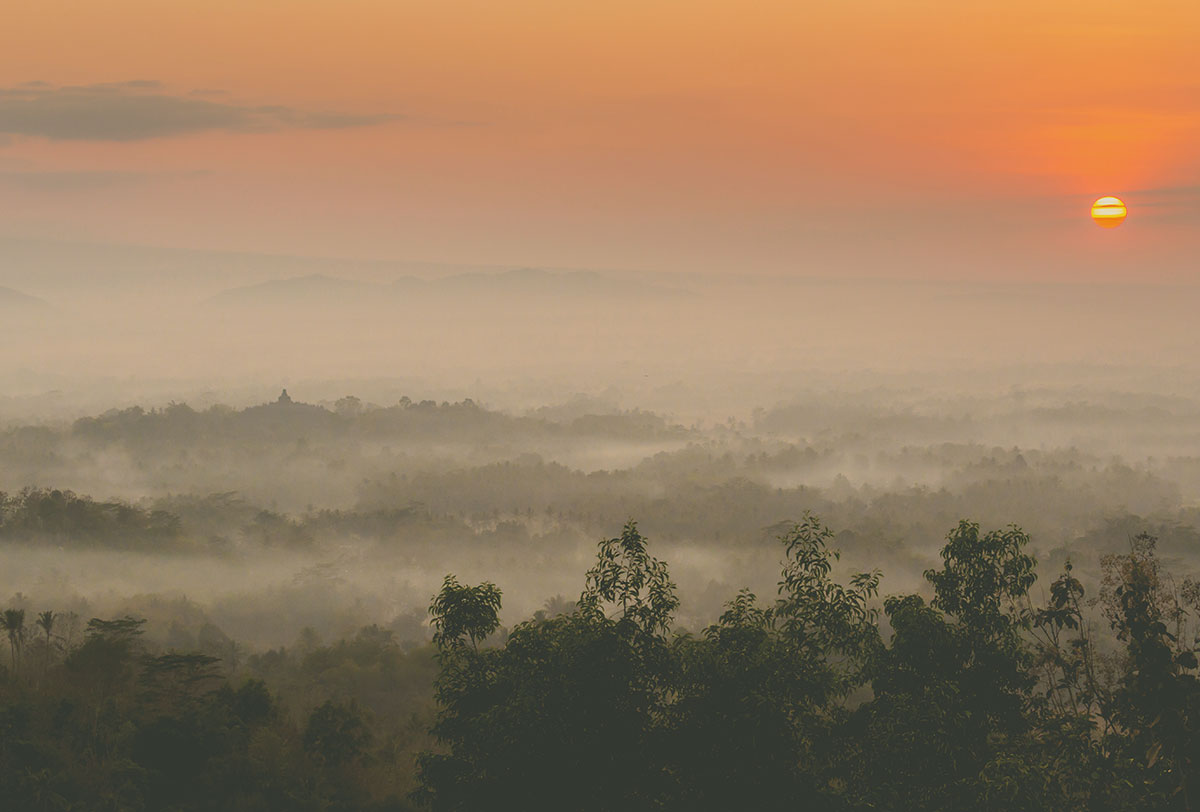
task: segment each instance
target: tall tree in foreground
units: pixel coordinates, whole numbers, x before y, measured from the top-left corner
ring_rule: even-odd
[[[869,808],[909,808],[927,810],[957,810],[978,806],[980,771],[1026,733],[1026,710],[1033,683],[1026,632],[1031,622],[1025,598],[1035,579],[1035,560],[1024,552],[1029,537],[1016,527],[981,533],[978,524],[962,521],[949,535],[941,553],[943,567],[924,573],[935,594],[929,605],[918,595],[891,597],[884,604],[893,633],[890,647],[875,660],[872,677],[874,699],[857,710],[852,724],[844,733],[849,750],[844,761],[852,796]]]
[[[838,554],[827,546],[834,534],[809,513],[780,539],[786,551],[775,602],[763,607],[749,590],[743,590],[699,639],[683,638],[676,642],[679,677],[676,702],[672,705],[671,746],[674,803],[701,809],[824,809],[836,806],[838,794],[828,781],[833,735],[844,714],[841,705],[866,680],[866,666],[881,645],[871,600],[878,594],[879,572],[854,574],[846,587],[830,576]]]
[[[777,601],[763,608],[749,591],[739,595],[716,624],[698,638],[673,636],[672,619],[678,603],[666,564],[653,557],[635,523],[628,523],[619,537],[603,540],[574,612],[518,624],[502,648],[478,648],[480,633],[497,627],[491,584],[467,589],[450,577],[431,606],[442,668],[436,683],[440,714],[434,729],[444,751],[421,758],[422,795],[435,810],[494,808],[607,810],[676,807],[723,809],[740,804],[762,809],[828,805],[832,798],[820,778],[838,703],[862,683],[868,654],[879,645],[870,600],[877,592],[878,574],[859,574],[845,588],[830,577],[835,554],[826,547],[831,534],[815,517],[808,516],[782,539],[786,552]]]
[[[860,573],[839,584],[828,528],[808,514],[781,539],[786,552],[775,601],[762,603],[748,589],[738,593],[715,623],[695,637],[672,631],[677,599],[666,565],[650,555],[645,539],[631,521],[617,538],[602,540],[579,602],[569,614],[537,618],[515,626],[504,645],[486,646],[499,627],[500,593],[491,583],[468,588],[449,576],[431,608],[441,668],[435,687],[440,712],[433,731],[442,749],[420,757],[421,796],[434,811],[490,808],[608,810],[699,809],[957,812],[1098,812],[1103,809],[1190,812],[1200,808],[1200,686],[1194,618],[1200,607],[1200,584],[1174,581],[1155,558],[1152,537],[1134,538],[1129,555],[1107,557],[1098,602],[1113,634],[1111,651],[1099,651],[1083,586],[1069,567],[1050,585],[1048,605],[1036,609],[1028,596],[1036,575],[1027,535],[1016,526],[986,532],[965,520],[948,534],[940,567],[925,572],[929,593],[888,597],[883,603],[892,639],[885,647],[875,606],[880,574]]]
[[[1100,597],[1107,618],[1126,651],[1119,678],[1105,709],[1116,735],[1110,737],[1110,751],[1117,769],[1137,776],[1130,781],[1139,784],[1144,809],[1189,810],[1200,808],[1200,681],[1197,676],[1200,635],[1189,622],[1200,608],[1200,585],[1190,579],[1179,583],[1162,571],[1155,555],[1156,538],[1143,533],[1132,540],[1128,555],[1105,557],[1104,564],[1105,578]]]
[[[499,592],[487,583],[467,593],[450,577],[431,607],[442,668],[435,685],[441,711],[433,730],[444,752],[424,755],[420,762],[422,795],[434,810],[471,810],[487,808],[600,810],[653,808],[666,775],[656,739],[668,686],[669,647],[666,636],[677,601],[665,565],[648,554],[646,541],[631,521],[618,538],[603,540],[574,613],[516,625],[503,648],[479,648],[477,643],[498,627]]]

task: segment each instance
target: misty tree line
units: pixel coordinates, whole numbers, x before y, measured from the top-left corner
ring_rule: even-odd
[[[393,546],[432,537],[449,542],[469,536],[503,535],[527,542],[547,533],[593,539],[613,514],[640,515],[667,541],[763,544],[778,515],[795,515],[802,504],[814,505],[840,529],[839,542],[850,553],[881,556],[880,542],[921,544],[961,515],[1006,516],[1023,504],[1041,538],[1080,539],[1079,548],[1110,548],[1128,535],[1120,528],[1106,532],[1118,504],[1138,522],[1152,523],[1166,545],[1182,553],[1194,548],[1200,511],[1181,505],[1177,486],[1122,466],[1079,472],[1072,480],[1052,470],[993,471],[959,483],[953,490],[907,486],[894,490],[848,485],[775,487],[753,477],[743,460],[690,448],[685,452],[659,454],[632,469],[586,473],[535,458],[361,480],[359,503],[349,508],[317,508],[291,515],[251,501],[236,492],[167,494],[138,504],[117,499],[101,500],[60,488],[27,488],[0,496],[0,539],[19,543],[168,552],[189,551],[221,554],[240,548],[314,548],[349,535]]]
[[[1015,527],[989,532],[963,521],[948,536],[938,565],[925,573],[930,595],[881,596],[878,570],[841,577],[830,529],[809,513],[781,537],[784,555],[776,595],[767,601],[741,590],[711,626],[692,634],[675,626],[678,598],[666,563],[654,557],[635,523],[600,544],[578,600],[504,630],[500,624],[501,591],[493,584],[464,585],[449,575],[430,607],[435,647],[403,650],[382,628],[366,627],[354,638],[326,646],[309,636],[292,647],[249,656],[237,667],[208,652],[160,650],[144,642],[140,618],[90,619],[10,608],[0,616],[11,649],[0,688],[0,795],[16,809],[143,810],[811,809],[816,810],[1192,810],[1200,803],[1200,708],[1196,632],[1200,585],[1165,571],[1150,535],[1135,536],[1126,552],[1105,557],[1100,587],[1090,597],[1068,564],[1050,583],[1045,601],[1034,601],[1036,567],[1025,532]]]
[[[77,438],[98,442],[123,442],[131,445],[168,444],[194,445],[200,437],[213,441],[281,439],[292,440],[299,434],[314,438],[337,437],[449,437],[499,435],[511,437],[584,435],[646,439],[685,436],[687,430],[654,413],[638,410],[609,414],[584,414],[561,423],[544,416],[514,416],[486,408],[469,398],[456,402],[428,400],[415,401],[405,396],[389,407],[365,402],[350,394],[327,406],[294,401],[285,390],[275,402],[238,409],[220,404],[197,410],[185,403],[174,403],[156,410],[135,406],[73,421],[67,433]],[[34,442],[50,440],[54,433],[40,427],[29,427]]]
[[[113,549],[171,549],[177,545],[183,532],[179,517],[162,509],[148,509],[117,500],[97,501],[69,490],[27,487],[11,495],[0,490],[0,539],[23,541],[35,539],[47,539],[75,546],[81,542]]]
[[[0,497],[0,540],[32,546],[225,555],[269,549],[326,551],[351,539],[376,546],[373,552],[409,555],[457,551],[474,540],[549,554],[573,550],[610,531],[611,516],[637,516],[660,542],[721,547],[743,545],[769,560],[777,521],[810,506],[838,529],[838,545],[863,567],[884,566],[891,574],[920,572],[936,554],[936,539],[962,515],[994,526],[1017,514],[1034,537],[1073,545],[1080,570],[1094,575],[1098,563],[1089,552],[1120,549],[1128,522],[1153,528],[1167,554],[1187,556],[1200,536],[1200,511],[1180,496],[1200,486],[1200,464],[1195,457],[1166,455],[1151,463],[1127,463],[1085,448],[994,448],[977,441],[945,442],[945,436],[975,437],[980,426],[960,416],[892,413],[862,398],[763,411],[752,429],[783,432],[756,436],[729,427],[685,428],[648,411],[604,414],[549,408],[514,417],[467,400],[457,403],[407,400],[380,408],[348,396],[326,407],[287,400],[239,410],[220,406],[198,409],[179,403],[159,409],[128,408],[57,425],[18,425],[0,429],[0,469],[10,493]],[[1143,424],[1136,399],[1127,411],[1084,412],[1099,428],[1120,436]],[[1078,410],[1032,414],[1050,431],[1063,426]],[[1194,434],[1196,417],[1187,412],[1166,426]],[[615,456],[588,457],[590,449],[615,450]],[[53,486],[16,490],[27,482]],[[1066,550],[1053,552],[1057,566]]]

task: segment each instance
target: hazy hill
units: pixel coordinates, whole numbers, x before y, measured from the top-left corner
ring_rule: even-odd
[[[227,289],[207,300],[210,304],[229,305],[297,304],[314,301],[329,304],[339,304],[361,300],[365,302],[388,292],[387,286],[354,280],[333,277],[321,274],[273,280],[251,285]]]
[[[504,284],[528,284],[532,279],[551,286],[592,287],[628,283],[642,289],[661,286],[664,291],[684,283],[685,275],[622,271],[581,271],[565,269],[524,269],[502,264],[457,264],[404,260],[372,260],[326,257],[306,257],[234,251],[199,250],[128,244],[55,241],[0,236],[0,284],[45,295],[53,290],[56,299],[89,299],[102,289],[106,297],[153,294],[195,301],[244,287],[314,278],[348,281],[352,279],[405,290],[424,288],[428,280],[442,280],[450,290],[508,278]],[[693,275],[686,275],[689,285],[699,280]]]
[[[43,299],[23,293],[14,289],[0,286],[0,308],[8,312],[23,310],[40,310],[49,308],[49,303]]]
[[[690,296],[686,290],[616,278],[596,271],[558,271],[534,268],[526,268],[495,272],[466,272],[435,279],[424,279],[409,275],[402,276],[388,285],[317,274],[275,280],[227,289],[208,299],[208,303],[219,306],[314,305],[326,307],[332,304],[388,304],[430,300],[477,301],[484,296],[488,302],[496,297],[572,299],[593,300],[597,298],[620,299],[656,299]]]
[[[672,297],[689,295],[686,290],[622,279],[595,271],[559,271],[537,268],[522,268],[495,273],[470,272],[452,275],[430,283],[430,289],[465,294],[475,293],[562,296],[578,295],[620,297]],[[410,283],[406,278],[396,283],[407,288]]]

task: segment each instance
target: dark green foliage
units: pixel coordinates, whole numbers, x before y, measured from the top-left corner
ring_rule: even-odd
[[[942,552],[943,568],[924,573],[935,593],[929,606],[918,596],[890,597],[884,604],[893,632],[891,647],[876,657],[872,683],[875,699],[855,712],[855,739],[864,766],[849,785],[863,803],[888,807],[907,801],[919,809],[954,810],[980,803],[982,777],[1028,729],[1026,711],[1034,681],[1030,671],[1032,662],[1025,633],[1031,621],[1024,600],[1035,579],[1033,558],[1022,553],[1029,538],[1016,527],[981,534],[978,524],[963,521],[948,536]]]
[[[814,516],[806,512],[803,519],[781,538],[786,554],[778,588],[779,598],[771,616],[781,625],[786,638],[806,657],[826,662],[831,670],[829,689],[831,696],[845,695],[860,684],[862,675],[859,668],[879,646],[879,637],[875,622],[879,612],[869,602],[877,596],[881,572],[852,574],[849,586],[843,586],[831,578],[831,570],[839,554],[827,547],[834,534]]]
[[[797,662],[795,651],[774,628],[769,610],[760,609],[752,593],[743,592],[732,602],[717,624],[706,629],[702,639],[683,638],[674,645],[679,664],[678,696],[670,709],[667,750],[674,766],[673,796],[690,807],[705,809],[726,809],[746,803],[747,808],[764,809],[814,807],[818,799],[811,772],[814,763],[802,763],[796,756],[798,752],[812,753],[815,738],[828,733],[819,704],[811,698],[828,684],[828,675],[818,664]]]
[[[738,801],[762,809],[833,803],[815,768],[829,737],[836,703],[858,684],[865,657],[879,645],[868,600],[876,593],[877,574],[858,575],[845,588],[830,579],[832,553],[824,546],[830,532],[809,515],[782,539],[787,555],[776,604],[764,609],[750,593],[742,593],[701,639],[670,639],[672,616],[679,603],[665,564],[649,554],[647,542],[631,521],[619,537],[603,540],[574,612],[521,624],[512,630],[504,647],[479,650],[443,641],[437,695],[442,711],[433,731],[449,752],[428,754],[422,759],[423,796],[434,809],[477,809],[492,804],[525,809],[652,809],[675,803],[717,809]],[[449,578],[442,596],[457,595],[463,588]],[[448,602],[435,599],[434,612]],[[435,613],[435,626],[448,623]]]
[[[599,544],[596,563],[586,576],[584,589],[577,604],[577,610],[595,620],[604,619],[606,610],[620,610],[615,620],[623,624],[633,624],[641,632],[652,635],[669,629],[673,613],[678,606],[674,585],[670,579],[665,564],[647,553],[647,540],[638,532],[636,522],[626,524],[620,537],[603,540]]]
[[[1023,725],[1023,704],[1032,684],[1030,653],[1024,633],[1033,621],[1026,607],[1026,595],[1036,579],[1034,558],[1023,553],[1030,538],[1015,526],[981,535],[977,524],[964,521],[949,535],[942,551],[943,569],[924,573],[935,589],[932,605],[956,621],[952,626],[961,656],[961,668],[955,677],[974,718],[996,731],[1014,733]]]
[[[501,600],[501,592],[491,582],[472,587],[460,586],[453,575],[447,575],[441,591],[434,599],[430,607],[430,613],[433,618],[435,645],[449,647],[462,646],[464,637],[470,640],[472,648],[499,628],[498,612]]]
[[[1108,698],[1106,710],[1112,724],[1124,734],[1114,738],[1114,754],[1136,770],[1146,795],[1148,808],[1189,809],[1200,802],[1200,684],[1196,672],[1200,638],[1187,635],[1189,614],[1197,610],[1197,584],[1189,580],[1179,584],[1162,572],[1154,554],[1155,538],[1143,534],[1132,539],[1129,555],[1106,558],[1105,613],[1119,640],[1125,644],[1125,659],[1119,681]]]
[[[141,618],[91,619],[81,644],[57,646],[58,614],[42,611],[31,626],[21,608],[0,613],[10,650],[0,693],[0,798],[6,810],[338,810],[725,810],[1085,812],[1197,810],[1200,790],[1200,697],[1196,637],[1200,584],[1171,574],[1159,561],[1152,536],[1134,537],[1127,553],[1106,556],[1099,596],[1091,600],[1069,562],[1050,585],[1045,606],[1034,606],[1035,563],[1019,528],[987,532],[963,521],[947,537],[941,568],[927,572],[928,593],[879,597],[879,572],[839,575],[830,529],[807,513],[780,536],[783,558],[776,597],[768,602],[743,589],[714,623],[693,636],[675,629],[676,585],[634,522],[600,543],[578,599],[500,632],[500,591],[494,584],[464,585],[449,575],[430,605],[437,655],[428,647],[403,651],[388,630],[373,625],[327,647],[313,639],[246,658],[250,679],[231,680],[227,664],[208,653],[157,649],[145,639]]]
[[[873,700],[856,709],[843,732],[845,752],[837,764],[848,792],[857,805],[868,807],[946,810],[963,808],[971,794],[963,785],[986,761],[988,728],[971,714],[960,679],[967,653],[950,623],[917,595],[900,598],[889,598],[885,606],[893,632],[892,646],[878,655],[873,667]]]
[[[653,808],[669,779],[659,754],[664,700],[670,682],[668,642],[663,634],[678,603],[664,565],[647,554],[645,540],[630,522],[620,537],[601,542],[597,565],[589,572],[576,612],[521,624],[511,630],[504,648],[481,649],[461,645],[461,635],[438,634],[442,669],[435,686],[442,710],[432,731],[450,752],[422,756],[423,796],[433,808],[459,810],[494,808],[608,810]],[[435,628],[469,630],[472,626],[454,617],[463,605],[476,606],[473,641],[496,627],[499,593],[486,583],[471,601],[463,601],[464,589],[451,577],[432,607]]]
[[[945,565],[941,571],[928,570],[924,576],[933,584],[936,596],[933,605],[946,613],[958,617],[973,637],[994,640],[1011,633],[1014,625],[1023,621],[1018,610],[1019,603],[1036,580],[1035,560],[1022,552],[1030,538],[1016,526],[980,535],[979,524],[963,521],[949,534],[941,555]]]
[[[0,808],[34,812],[41,810],[221,812],[231,810],[336,810],[340,812],[375,812],[412,809],[402,798],[412,784],[412,753],[424,742],[422,712],[431,675],[428,650],[404,654],[385,631],[369,626],[352,640],[309,652],[327,670],[358,677],[352,685],[320,685],[325,694],[348,689],[386,710],[390,718],[380,721],[355,699],[325,699],[311,706],[295,695],[285,675],[303,666],[280,651],[270,677],[298,703],[291,710],[261,678],[232,682],[219,659],[199,652],[157,652],[143,639],[141,618],[91,619],[83,643],[44,662],[28,662],[0,686]],[[400,695],[401,709],[377,701],[384,690]],[[380,683],[369,690],[362,678],[369,675]],[[53,630],[52,620],[38,628]],[[303,676],[312,682],[318,671]]]
[[[785,554],[777,601],[765,606],[745,589],[699,638],[672,632],[675,592],[664,563],[652,557],[633,522],[619,538],[603,540],[575,611],[518,624],[501,647],[464,646],[465,621],[456,637],[439,636],[438,719],[433,729],[441,749],[421,756],[419,798],[436,811],[493,808],[545,809],[982,810],[1190,810],[1196,808],[1198,715],[1195,647],[1180,641],[1200,591],[1191,580],[1173,587],[1159,574],[1150,541],[1137,541],[1130,556],[1110,559],[1102,600],[1123,653],[1113,659],[1097,653],[1082,584],[1067,569],[1051,586],[1049,605],[1035,610],[1028,596],[1036,577],[1026,534],[1016,527],[986,533],[964,521],[948,535],[941,568],[927,573],[933,597],[893,596],[883,602],[892,639],[884,646],[876,613],[879,573],[852,574],[844,585],[833,578],[832,532],[809,514],[782,536]],[[445,628],[471,591],[450,578],[433,607],[435,626]],[[498,603],[478,604],[476,643],[495,625]],[[499,597],[489,583],[479,595]]]
[[[307,752],[329,764],[335,766],[361,761],[371,740],[371,734],[364,715],[355,702],[340,704],[329,700],[313,711],[308,720],[303,736],[303,747]]]

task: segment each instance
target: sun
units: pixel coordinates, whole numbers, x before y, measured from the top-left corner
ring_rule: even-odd
[[[1122,200],[1116,197],[1107,196],[1100,198],[1093,203],[1091,210],[1091,215],[1094,221],[1103,228],[1114,228],[1123,223],[1127,215],[1127,209]]]

